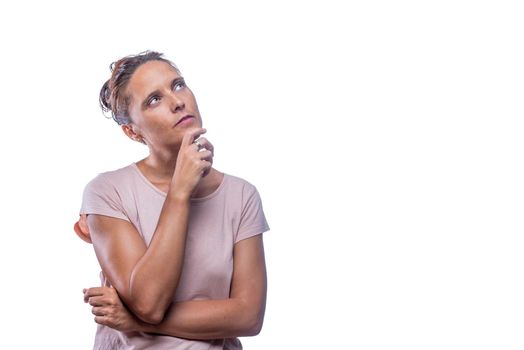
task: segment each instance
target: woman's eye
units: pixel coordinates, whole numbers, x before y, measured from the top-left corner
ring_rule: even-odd
[[[185,83],[183,81],[179,81],[174,84],[174,90],[178,91],[179,90],[183,88],[184,86],[185,88]]]
[[[155,97],[150,98],[148,102],[148,105],[153,105],[157,103],[158,103],[159,99],[160,100],[159,98],[155,96]]]

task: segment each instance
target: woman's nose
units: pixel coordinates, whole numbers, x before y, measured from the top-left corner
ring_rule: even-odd
[[[185,108],[185,104],[182,98],[175,93],[172,93],[170,96],[170,105],[172,112],[177,112],[184,109]]]

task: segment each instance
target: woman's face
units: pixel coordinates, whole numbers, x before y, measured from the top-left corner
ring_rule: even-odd
[[[192,92],[185,84],[183,77],[168,63],[156,60],[147,62],[138,67],[129,81],[126,91],[130,97],[129,112],[132,122],[128,127],[136,134],[138,138],[142,138],[149,146],[157,148],[178,148],[186,131],[191,128],[202,126],[202,121],[195,98]]]

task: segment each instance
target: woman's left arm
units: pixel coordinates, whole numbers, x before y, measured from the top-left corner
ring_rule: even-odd
[[[85,298],[93,307],[96,322],[124,331],[136,330],[145,332],[162,334],[191,339],[216,339],[243,336],[252,336],[258,334],[262,327],[265,309],[267,283],[262,234],[238,242],[234,246],[234,265],[230,298],[222,300],[207,300],[176,302],[171,305],[162,322],[156,325],[147,324],[137,319],[126,310],[118,298],[115,291],[108,288],[92,288],[86,292]]]

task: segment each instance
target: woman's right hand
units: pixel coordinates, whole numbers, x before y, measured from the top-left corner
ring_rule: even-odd
[[[107,286],[99,287],[88,288],[83,290],[85,303],[89,303],[92,307],[92,312],[95,316],[95,322],[123,332],[136,331],[140,329],[141,322],[124,306],[117,292],[113,287]]]
[[[210,170],[212,165],[213,151],[213,147],[206,138],[201,138],[197,140],[203,150],[199,150],[200,147],[193,142],[201,135],[205,133],[207,129],[201,128],[196,128],[188,131],[184,136],[178,154],[175,169],[171,183],[170,190],[183,198],[188,199],[195,189],[200,181]]]

